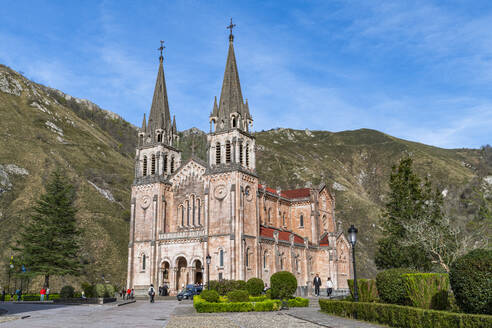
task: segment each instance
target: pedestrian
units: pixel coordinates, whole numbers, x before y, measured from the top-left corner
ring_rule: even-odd
[[[2,289],[1,302],[5,302],[5,299],[6,293],[5,289]]]
[[[163,290],[162,286],[159,286],[158,290],[159,294],[159,296],[163,296],[162,293],[163,293],[162,288]]]
[[[49,286],[46,290],[46,300],[49,300],[50,290]]]
[[[333,289],[333,283],[330,277],[328,277],[327,282],[327,295],[330,299],[331,297],[331,296]]]
[[[40,301],[44,301],[44,300],[46,293],[46,289],[43,287],[40,291]]]
[[[13,303],[14,299],[14,292],[11,292],[10,295],[10,301],[12,301]]]
[[[131,289],[129,287],[126,292],[127,292],[127,300],[131,299],[130,298],[131,293]]]
[[[17,301],[21,301],[22,297],[22,291],[20,288],[16,290],[17,297]]]
[[[83,290],[81,293],[81,298],[84,299],[86,298],[85,293]]]
[[[123,288],[120,293],[120,297],[121,296],[124,301],[125,299],[126,292],[124,288]]]
[[[168,288],[169,288],[166,283],[165,285],[164,283],[163,290],[163,296],[168,296]]]
[[[149,290],[148,289],[148,294],[150,297],[150,303],[154,303],[155,291],[154,286],[153,288],[153,284],[151,284]]]
[[[134,293],[134,288],[131,289],[131,295],[130,293],[131,299],[134,299],[135,291]]]
[[[317,273],[313,281],[313,282],[315,289],[315,296],[319,296],[320,294],[320,287],[322,283],[320,277],[319,278],[319,273]]]

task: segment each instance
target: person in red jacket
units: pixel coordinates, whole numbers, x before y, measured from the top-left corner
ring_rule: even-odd
[[[129,287],[127,290],[127,300],[130,300],[131,294],[131,290]]]
[[[43,301],[44,301],[44,300],[46,293],[46,289],[43,287],[40,292],[40,300]]]

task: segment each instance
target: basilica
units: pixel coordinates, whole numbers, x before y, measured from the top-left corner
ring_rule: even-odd
[[[181,155],[175,117],[171,118],[163,65],[162,47],[154,93],[148,121],[145,116],[139,130],[135,161],[135,178],[132,186],[127,285],[139,294],[145,292],[151,284],[158,287],[166,284],[174,294],[186,284],[205,283],[208,273],[211,280],[261,278],[268,284],[271,275],[278,271],[290,271],[296,276],[299,286],[310,286],[317,272],[324,283],[331,276],[335,289],[347,288],[347,280],[351,276],[349,243],[335,221],[335,197],[324,184],[317,187],[288,190],[273,189],[259,183],[256,167],[256,140],[252,131],[253,121],[248,102],[243,99],[234,49],[234,37],[231,27],[226,65],[220,97],[215,99],[209,119],[210,131],[207,135],[207,157],[205,161],[194,156],[184,162]],[[205,262],[208,255],[211,262]]]

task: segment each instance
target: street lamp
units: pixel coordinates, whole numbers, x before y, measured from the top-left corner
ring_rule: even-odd
[[[209,271],[211,260],[211,256],[209,254],[206,256],[207,270],[207,289],[210,290],[210,284],[209,286],[210,278],[210,269]]]
[[[358,291],[356,273],[355,252],[356,238],[358,230],[358,229],[353,226],[352,224],[348,230],[349,237],[349,241],[352,246],[352,257],[353,263],[354,283],[354,301],[358,303]]]

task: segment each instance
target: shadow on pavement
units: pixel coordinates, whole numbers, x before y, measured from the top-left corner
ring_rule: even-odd
[[[71,306],[73,305],[55,304],[18,304],[7,302],[0,302],[0,315],[4,315],[6,314],[10,315],[24,313],[24,312],[39,311]]]

